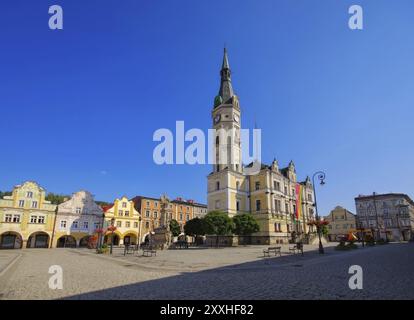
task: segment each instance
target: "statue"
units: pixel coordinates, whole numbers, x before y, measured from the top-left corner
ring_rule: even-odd
[[[166,246],[168,247],[171,243],[170,220],[170,214],[169,209],[170,201],[165,194],[160,197],[160,220],[161,226],[155,229],[154,230],[154,238],[156,245],[162,248]]]

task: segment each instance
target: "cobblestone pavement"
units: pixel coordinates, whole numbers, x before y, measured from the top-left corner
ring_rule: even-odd
[[[152,269],[146,265],[153,258],[146,258],[145,263],[141,262],[138,257],[122,256],[111,258],[94,255],[85,250],[57,249],[50,250],[34,249],[20,250],[21,257],[0,279],[0,299],[54,299],[58,298],[81,299],[414,299],[414,243],[404,243],[364,248],[347,252],[338,252],[328,249],[326,255],[320,256],[315,252],[306,252],[304,257],[299,255],[264,259],[260,257],[262,247],[241,247],[237,248],[172,251],[160,254]],[[185,267],[191,256],[197,262],[211,260],[204,270],[187,272],[167,271],[162,268],[173,266],[181,254]],[[64,273],[63,290],[52,290],[48,288],[48,270],[51,265],[61,265]],[[363,290],[350,290],[348,286],[349,275],[348,270],[351,265],[360,265],[363,269]],[[8,255],[15,255],[15,251],[1,251],[0,262]],[[168,264],[170,255],[174,255],[175,260],[171,258],[172,264]],[[219,256],[229,257],[224,263]],[[246,256],[257,257],[246,261]],[[215,261],[219,261],[218,265],[214,268]]]

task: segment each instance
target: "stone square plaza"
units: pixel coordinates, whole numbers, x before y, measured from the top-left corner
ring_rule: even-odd
[[[0,299],[67,299],[76,300],[105,299],[116,300],[120,299],[143,300],[195,300],[236,299],[241,300],[276,299],[414,299],[414,243],[405,243],[392,243],[381,246],[359,248],[351,251],[336,251],[333,244],[326,245],[324,255],[319,255],[317,246],[305,245],[303,255],[290,252],[289,245],[282,245],[281,256],[263,257],[263,250],[267,247],[258,245],[220,248],[194,248],[158,251],[156,256],[143,257],[141,251],[125,255],[122,247],[114,248],[113,254],[97,254],[93,249],[29,249],[0,251]],[[353,273],[349,271],[352,266],[360,266],[362,273],[358,289],[351,286]]]

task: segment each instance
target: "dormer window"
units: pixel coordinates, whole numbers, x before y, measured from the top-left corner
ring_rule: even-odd
[[[33,198],[33,192],[29,191],[29,193],[28,191],[26,197],[29,198]]]

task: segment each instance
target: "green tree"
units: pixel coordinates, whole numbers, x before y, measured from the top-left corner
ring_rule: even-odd
[[[205,220],[197,217],[191,220],[190,220],[185,224],[184,229],[185,234],[191,236],[195,237],[197,243],[197,237],[205,235],[208,229]]]
[[[216,235],[216,244],[218,247],[219,236],[227,235],[231,235],[233,231],[234,225],[232,219],[225,213],[221,211],[211,211],[205,216],[203,220],[205,221],[206,225],[206,233]]]
[[[70,197],[66,195],[61,195],[50,192],[50,193],[47,194],[45,198],[46,201],[50,201],[52,204],[57,205],[58,205],[64,202],[65,200],[70,199]]]
[[[11,196],[12,194],[12,192],[8,191],[0,191],[0,199],[1,199],[5,196]]]
[[[103,206],[107,206],[111,205],[111,203],[103,201],[95,201],[95,202],[97,205],[102,207]]]
[[[253,216],[249,214],[241,214],[234,217],[233,216],[233,221],[235,226],[234,230],[235,234],[245,236],[259,231],[260,230],[259,225]]]
[[[174,219],[172,220],[171,220],[169,225],[170,229],[171,232],[174,237],[179,236],[180,232],[181,234],[181,229],[179,223]]]

